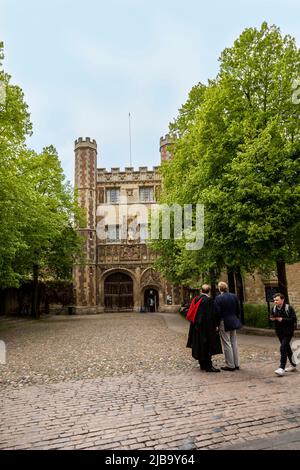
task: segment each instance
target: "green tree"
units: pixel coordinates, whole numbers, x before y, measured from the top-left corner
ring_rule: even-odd
[[[6,287],[18,285],[22,275],[15,270],[15,258],[18,251],[23,249],[26,245],[22,235],[22,229],[26,222],[26,210],[27,204],[30,199],[29,195],[30,191],[20,173],[19,156],[26,151],[25,146],[25,139],[31,132],[31,126],[28,108],[24,100],[24,96],[22,90],[17,86],[11,84],[11,77],[2,70],[2,62],[4,57],[3,50],[3,43],[0,41],[0,83],[1,91],[0,114],[0,231],[0,286]]]
[[[191,203],[195,204],[200,202],[205,205],[205,244],[202,253],[195,253],[185,256],[184,250],[174,259],[176,272],[187,272],[180,266],[193,260],[192,267],[199,263],[199,271],[215,272],[225,267],[238,271],[242,269],[252,271],[259,266],[269,270],[276,260],[280,285],[286,290],[284,275],[285,263],[299,260],[299,251],[295,242],[295,225],[299,226],[299,106],[292,103],[293,81],[300,76],[300,56],[294,40],[289,36],[282,37],[278,28],[263,23],[260,29],[249,28],[244,31],[231,48],[225,49],[220,58],[220,72],[214,81],[209,82],[186,129],[176,141],[173,161],[164,165],[162,169],[164,190],[162,194],[163,202]],[[164,241],[158,241],[157,247],[162,258]]]
[[[58,279],[65,273],[71,270],[74,258],[80,249],[81,241],[71,224],[72,219],[79,218],[80,214],[74,199],[72,188],[64,182],[64,176],[55,147],[51,146],[46,148],[39,155],[34,152],[27,152],[21,162],[23,175],[32,191],[30,204],[27,209],[27,222],[23,229],[23,237],[27,247],[19,252],[18,266],[21,267],[23,273],[33,272],[34,290],[32,306],[32,316],[38,317],[37,309],[38,279],[40,273],[49,277],[50,272]]]
[[[300,75],[300,54],[294,40],[289,35],[282,37],[279,28],[263,23],[260,29],[250,28],[244,31],[232,48],[225,50],[222,54],[218,85],[223,91],[226,102],[222,115],[223,120],[228,122],[224,136],[232,146],[232,135],[238,137],[237,145],[232,147],[232,155],[229,161],[222,165],[222,177],[207,191],[204,200],[214,200],[214,210],[221,205],[226,218],[227,231],[233,234],[235,243],[240,247],[244,247],[257,266],[269,266],[275,259],[277,267],[279,286],[288,297],[285,269],[285,263],[300,259],[291,234],[294,225],[298,223],[300,214],[299,189],[299,154],[300,106],[293,103],[292,98],[294,80]],[[221,140],[216,136],[216,141]]]
[[[193,87],[189,93],[187,101],[182,106],[179,110],[179,114],[177,118],[169,125],[170,131],[173,134],[181,136],[185,134],[188,130],[190,125],[194,122],[196,113],[203,101],[206,86],[200,82]]]
[[[3,42],[0,42],[0,80],[1,88],[4,92],[0,104],[0,150],[4,151],[6,145],[10,144],[15,146],[20,144],[24,144],[26,137],[31,134],[32,129],[32,125],[30,121],[30,116],[27,105],[25,102],[23,92],[20,87],[11,84],[11,76],[4,72],[3,67],[4,52],[3,51]]]
[[[22,90],[10,83],[10,76],[0,70],[0,83],[5,91],[5,100],[0,103],[0,287],[19,286],[20,282],[31,274],[34,284],[32,311],[33,316],[38,317],[37,302],[38,279],[40,274],[47,277],[64,278],[71,272],[74,256],[80,253],[82,241],[75,230],[77,221],[82,217],[75,199],[72,188],[66,183],[56,150],[53,146],[46,147],[40,154],[26,148],[25,138],[31,133],[31,125],[28,110]],[[0,43],[0,66],[3,59],[3,44]]]

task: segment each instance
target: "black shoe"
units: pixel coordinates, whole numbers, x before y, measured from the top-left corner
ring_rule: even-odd
[[[220,372],[220,369],[213,367],[215,366],[210,366],[212,367],[206,369],[206,372]]]
[[[241,367],[237,366],[236,365],[235,370],[239,370],[240,368]]]
[[[234,371],[237,369],[235,368],[231,368],[227,366],[221,367],[222,370],[227,371]]]

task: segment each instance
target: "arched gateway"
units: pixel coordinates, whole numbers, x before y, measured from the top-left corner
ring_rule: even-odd
[[[133,309],[133,281],[130,276],[123,273],[113,273],[106,278],[104,284],[104,300],[105,310],[120,311],[129,310],[129,311]]]

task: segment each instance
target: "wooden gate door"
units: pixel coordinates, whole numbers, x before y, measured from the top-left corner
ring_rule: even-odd
[[[105,281],[104,289],[105,303],[105,309],[115,311],[131,311],[133,308],[133,282],[131,278],[127,275],[123,273],[115,273],[107,277]]]

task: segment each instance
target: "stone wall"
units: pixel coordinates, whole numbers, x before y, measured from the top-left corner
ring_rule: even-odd
[[[274,275],[269,277],[265,277],[258,274],[252,275],[246,275],[244,280],[245,288],[245,300],[248,302],[257,303],[261,303],[265,302],[265,286],[278,286],[277,278],[274,272]],[[287,265],[286,269],[287,271],[287,278],[289,294],[289,299],[290,303],[296,307],[300,312],[300,263],[294,263],[296,264]]]

